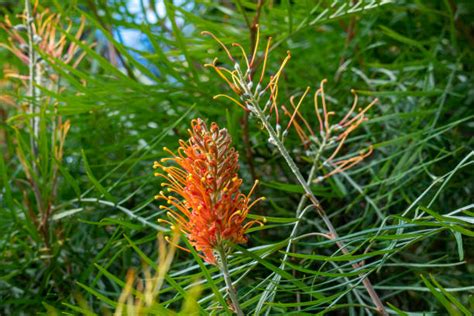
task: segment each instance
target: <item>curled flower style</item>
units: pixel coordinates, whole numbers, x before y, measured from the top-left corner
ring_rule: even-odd
[[[155,176],[162,177],[166,180],[162,185],[167,192],[162,191],[154,198],[166,200],[169,206],[161,205],[160,208],[167,210],[167,214],[171,221],[160,219],[160,221],[169,223],[172,229],[179,229],[186,235],[193,246],[204,254],[204,258],[208,263],[216,264],[216,258],[214,252],[218,249],[228,252],[231,244],[241,244],[247,241],[245,234],[246,230],[255,224],[263,224],[255,220],[244,223],[249,211],[262,197],[251,202],[250,198],[257,184],[255,183],[247,196],[239,192],[242,181],[238,176],[239,163],[238,154],[232,146],[232,139],[226,129],[220,129],[216,123],[212,123],[209,129],[201,119],[196,119],[191,122],[192,127],[189,131],[190,137],[187,142],[181,140],[177,155],[165,148],[173,156],[154,163],[154,168],[160,168],[162,173],[156,172]],[[160,163],[171,162],[173,166],[165,166]]]
[[[360,126],[363,122],[368,120],[366,112],[379,100],[375,99],[363,109],[359,109],[358,113],[354,114],[356,108],[358,103],[358,96],[354,90],[350,90],[354,96],[354,101],[350,109],[339,122],[335,123],[331,122],[331,117],[337,113],[328,110],[324,89],[325,78],[321,83],[319,88],[314,95],[314,102],[315,116],[318,122],[318,129],[316,132],[312,126],[311,122],[300,113],[300,107],[309,91],[309,86],[295,106],[294,97],[290,99],[292,113],[285,106],[281,106],[285,115],[290,117],[289,121],[282,135],[286,135],[292,125],[307,150],[306,152],[311,156],[315,157],[322,161],[321,168],[326,167],[332,167],[331,171],[315,179],[314,182],[319,182],[336,174],[352,168],[371,154],[373,150],[373,146],[369,145],[367,149],[352,153],[350,152],[338,159],[338,156],[341,152],[350,134]]]
[[[213,69],[226,83],[237,96],[237,98],[224,94],[218,94],[213,98],[219,98],[223,97],[233,102],[246,111],[250,112],[260,119],[267,130],[271,130],[269,142],[278,147],[279,143],[282,147],[291,127],[293,127],[301,141],[309,158],[319,165],[319,169],[330,169],[312,181],[320,182],[336,174],[352,168],[372,153],[373,147],[369,146],[366,150],[345,153],[342,158],[337,156],[345,150],[342,149],[351,133],[367,120],[366,112],[377,102],[377,98],[364,108],[357,111],[358,97],[354,90],[350,90],[354,96],[354,101],[351,108],[338,123],[333,123],[331,119],[336,113],[328,110],[324,89],[325,78],[321,83],[314,96],[314,102],[315,114],[312,119],[302,114],[301,110],[305,97],[309,94],[310,88],[306,88],[301,97],[297,101],[294,96],[289,99],[289,107],[278,103],[279,82],[281,75],[291,56],[289,51],[276,72],[266,78],[267,63],[272,39],[268,38],[263,54],[259,57],[257,50],[260,40],[260,33],[257,25],[256,44],[253,51],[247,54],[241,44],[233,43],[232,46],[238,48],[242,57],[241,59],[234,56],[229,48],[218,38],[210,32],[202,32],[215,39],[225,52],[233,67],[226,67],[217,62],[217,58],[205,66]],[[282,127],[282,119],[279,111],[289,118],[286,128]],[[274,116],[275,128],[269,122]]]

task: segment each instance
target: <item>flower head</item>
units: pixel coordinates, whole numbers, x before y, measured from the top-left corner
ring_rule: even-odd
[[[240,192],[242,181],[238,176],[238,154],[231,145],[232,139],[226,129],[220,129],[216,123],[212,123],[209,129],[201,119],[194,119],[191,124],[190,137],[187,142],[181,140],[177,155],[165,148],[174,157],[161,159],[161,163],[172,162],[173,166],[165,166],[158,162],[154,162],[154,168],[160,168],[163,172],[154,174],[167,180],[161,185],[166,188],[167,193],[162,191],[154,198],[166,200],[168,206],[163,205],[159,207],[168,211],[167,215],[172,221],[159,220],[168,223],[173,227],[182,231],[197,250],[202,252],[206,261],[215,264],[216,260],[213,252],[218,248],[228,250],[229,244],[241,244],[247,241],[245,234],[246,230],[254,224],[261,223],[257,221],[244,222],[250,209],[260,198],[251,203],[250,197],[257,183],[252,188],[249,194],[245,195]]]

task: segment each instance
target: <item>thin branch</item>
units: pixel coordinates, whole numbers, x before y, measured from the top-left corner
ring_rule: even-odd
[[[37,124],[36,121],[37,119],[35,115],[36,109],[36,90],[34,86],[35,79],[36,75],[35,73],[36,67],[36,56],[34,48],[34,26],[33,28],[34,19],[32,13],[31,4],[31,0],[25,0],[26,24],[27,28],[28,42],[28,61],[29,73],[28,88],[27,92],[29,97],[31,98],[29,102],[29,112],[27,113],[31,115],[30,125],[33,131],[30,135],[30,144],[33,155],[36,156],[37,151],[35,138],[37,134],[36,128]],[[33,161],[34,166],[36,159],[32,159]]]
[[[276,146],[278,150],[285,160],[293,173],[304,190],[306,195],[312,203],[318,214],[325,224],[329,232],[329,236],[334,240],[338,239],[339,237],[336,230],[319,201],[312,191],[309,185],[304,178],[296,164],[273,128],[268,119],[260,107],[259,102],[254,96],[248,85],[243,84],[244,93],[243,95],[248,97],[244,101],[252,108],[254,113],[267,131],[270,137],[271,142]],[[378,311],[383,315],[388,315],[383,304],[378,295],[375,291],[370,281],[366,276],[361,274],[362,281],[367,291]],[[343,254],[350,254],[344,243],[340,240],[335,242],[336,244]],[[245,82],[244,75],[239,71],[239,79],[243,82]],[[360,264],[355,264],[351,265],[356,269],[360,268]]]
[[[238,316],[243,316],[244,314],[240,306],[235,288],[234,287],[231,280],[230,275],[227,264],[227,257],[225,251],[221,248],[217,248],[219,249],[216,249],[218,255],[218,259],[219,267],[224,277],[225,282],[227,287],[228,293],[233,305],[235,311]]]

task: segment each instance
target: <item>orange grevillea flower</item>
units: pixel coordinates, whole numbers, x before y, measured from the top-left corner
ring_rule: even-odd
[[[167,214],[171,221],[159,220],[171,224],[173,229],[179,229],[186,235],[191,243],[197,250],[202,252],[205,260],[210,263],[216,264],[214,253],[215,249],[222,249],[227,252],[231,244],[241,244],[247,241],[245,234],[246,230],[253,225],[262,223],[254,220],[244,223],[249,211],[256,202],[265,199],[262,197],[251,202],[250,197],[255,188],[257,181],[246,196],[239,191],[243,180],[238,177],[239,161],[238,154],[232,146],[232,139],[226,129],[220,129],[216,123],[212,123],[209,129],[201,119],[196,119],[191,122],[190,139],[186,142],[181,139],[177,155],[165,148],[173,157],[163,159],[159,162],[154,162],[154,168],[159,168],[163,171],[154,174],[167,180],[162,184],[167,192],[162,191],[154,198],[166,200],[169,206],[161,205],[160,208],[167,210]],[[160,163],[172,163],[172,166],[165,166]]]

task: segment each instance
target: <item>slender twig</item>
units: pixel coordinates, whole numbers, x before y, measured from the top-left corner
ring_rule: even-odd
[[[47,249],[49,249],[49,238],[48,215],[45,210],[48,206],[44,203],[40,189],[37,180],[32,175],[34,172],[38,176],[37,157],[37,146],[36,142],[39,135],[39,118],[37,115],[37,102],[38,88],[34,86],[36,85],[38,80],[41,80],[38,75],[39,69],[34,44],[35,46],[34,19],[30,0],[25,0],[25,13],[28,42],[28,67],[29,71],[27,93],[30,98],[29,105],[28,114],[31,115],[30,123],[32,132],[30,134],[30,143],[32,159],[31,159],[31,166],[32,170],[29,173],[29,181],[32,187],[36,201],[39,215],[41,216],[41,220],[36,227],[41,234]]]
[[[328,229],[330,237],[335,240],[339,238],[335,228],[322,207],[319,201],[313,193],[309,185],[304,178],[296,164],[273,128],[260,106],[258,100],[254,95],[247,84],[243,84],[242,87],[245,97],[244,101],[253,109],[253,113],[255,114],[269,134],[271,142],[276,146],[278,150],[285,160],[293,173],[304,190],[306,195],[311,202]],[[365,278],[362,281],[372,301],[382,315],[387,315],[385,308],[377,293],[375,291],[369,279],[362,275],[360,276]],[[343,254],[350,254],[344,243],[340,240],[336,242],[336,244]],[[238,74],[241,82],[246,82],[245,77],[239,69]],[[355,269],[360,268],[360,264],[356,263],[352,265]]]
[[[332,238],[337,240],[338,235],[336,230],[326,214],[319,201],[312,192],[309,186],[304,179],[298,168],[283,144],[278,138],[276,133],[273,128],[269,123],[259,106],[257,105],[256,110],[257,108],[258,117],[269,133],[274,142],[300,184],[303,188],[306,194],[316,209],[317,212],[325,224]],[[383,304],[368,278],[364,278],[363,283],[374,304],[382,315],[387,315]],[[349,250],[347,249],[342,241],[335,242],[344,255],[350,254]],[[353,264],[353,268],[360,268],[359,264]]]
[[[28,61],[29,73],[28,88],[27,92],[29,97],[31,98],[29,102],[29,112],[27,113],[31,115],[30,123],[33,132],[30,135],[30,144],[33,155],[37,154],[35,137],[37,133],[36,128],[37,124],[36,121],[37,119],[35,115],[36,109],[36,90],[34,86],[36,75],[35,73],[36,69],[36,56],[34,48],[34,32],[33,27],[34,19],[32,15],[31,0],[25,0],[26,25],[27,29],[28,41]],[[35,165],[35,159],[33,159],[33,165]]]
[[[231,280],[230,275],[227,264],[227,257],[225,251],[221,248],[217,248],[218,262],[219,267],[224,277],[225,282],[227,287],[228,293],[233,305],[235,311],[238,316],[242,316],[244,315],[241,309],[238,299],[236,291],[233,285]]]
[[[56,117],[52,121],[51,149],[54,155],[57,142],[58,138],[60,138],[60,127],[62,123],[62,117],[58,113],[58,103],[54,103],[54,117]],[[53,174],[52,179],[50,201],[51,201],[50,206],[51,211],[52,209],[52,204],[56,198],[58,186],[58,177],[59,167],[60,161],[53,161]],[[59,74],[58,76],[57,82],[55,86],[58,96],[60,92],[61,76]],[[51,86],[51,91],[53,88]]]
[[[297,229],[301,220],[306,213],[306,212],[311,207],[303,208],[306,203],[307,199],[307,195],[303,194],[297,207],[296,214],[297,219],[295,223],[288,239],[288,243],[286,248],[285,253],[281,261],[279,268],[283,270],[285,269],[286,263],[289,257],[290,248],[294,245],[295,238],[297,233]],[[257,310],[263,307],[264,302],[265,302],[269,295],[274,296],[275,292],[273,291],[281,279],[281,274],[276,274],[272,280],[265,289],[261,297],[257,306]],[[315,177],[318,165],[318,159],[315,159],[306,182],[310,184],[314,177]],[[319,156],[320,149],[317,155]]]

